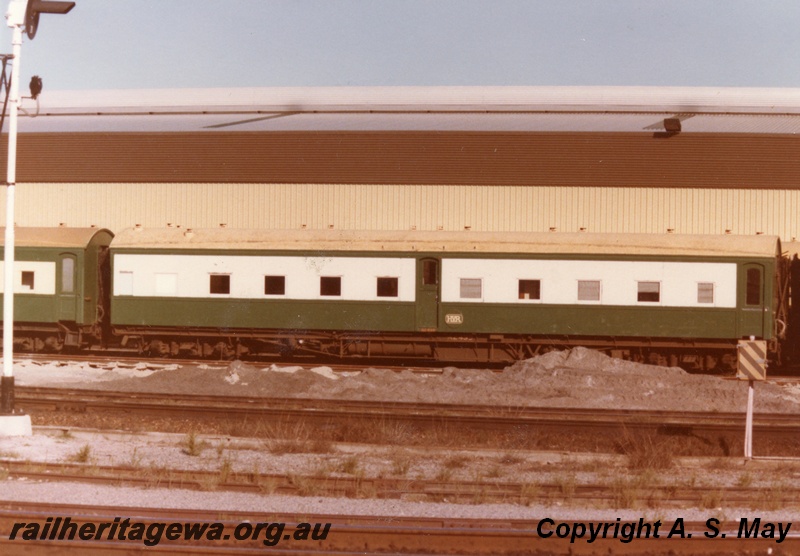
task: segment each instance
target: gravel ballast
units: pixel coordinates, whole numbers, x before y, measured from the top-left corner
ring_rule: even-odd
[[[340,399],[577,408],[646,409],[680,411],[745,412],[747,383],[716,376],[690,374],[680,369],[657,367],[612,359],[593,351],[580,348],[562,352],[554,352],[509,366],[501,371],[447,368],[437,375],[369,368],[361,372],[334,373],[327,367],[307,368],[250,365],[241,362],[185,367],[174,365],[129,367],[125,365],[49,364],[21,361],[14,367],[17,384],[121,391]],[[89,447],[88,465],[130,465],[139,467],[218,470],[224,464],[233,470],[266,473],[343,473],[337,465],[346,459],[356,458],[365,477],[395,474],[399,457],[409,460],[403,473],[410,478],[434,476],[449,467],[451,478],[465,480],[488,476],[499,481],[596,480],[583,477],[591,469],[608,467],[612,475],[625,466],[619,456],[521,451],[513,455],[478,451],[466,456],[467,464],[451,464],[461,456],[445,449],[399,448],[335,445],[325,454],[281,454],[270,450],[263,440],[202,437],[205,448],[198,457],[185,454],[185,436],[156,433],[120,433],[105,431],[67,431],[38,427],[32,437],[0,438],[0,457],[17,461],[70,462],[82,448]],[[629,509],[578,508],[571,505],[453,504],[403,500],[332,499],[321,496],[302,497],[154,488],[116,488],[85,485],[4,480],[2,500],[56,500],[63,503],[171,507],[295,513],[358,514],[527,519],[535,520],[554,515],[562,519],[633,519],[656,516],[703,520],[713,516],[735,519],[753,511],[722,507],[679,510],[644,507]],[[766,489],[780,487],[780,480],[796,481],[800,464],[788,461],[780,479],[770,472],[776,464],[730,458],[723,462],[677,462],[677,469],[658,471],[651,481],[672,481],[708,485],[709,490],[746,481]],[[800,387],[762,383],[756,385],[755,412],[800,414]],[[800,517],[797,506],[758,512],[763,518],[789,520]]]

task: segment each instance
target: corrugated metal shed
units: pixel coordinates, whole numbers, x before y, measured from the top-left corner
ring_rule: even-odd
[[[148,227],[177,226],[199,228],[225,224],[233,228],[284,229],[422,230],[460,230],[514,232],[546,232],[553,228],[560,232],[636,233],[725,234],[778,234],[785,242],[800,237],[800,189],[788,190],[581,187],[443,186],[324,184],[106,184],[25,184],[17,187],[17,224],[27,226],[50,226],[63,222],[70,226],[100,225],[118,231],[138,223]],[[5,200],[0,195],[0,208]]]
[[[149,226],[177,225],[203,227],[226,223],[231,227],[433,230],[537,231],[646,232],[776,234],[787,240],[800,236],[796,214],[800,214],[800,89],[469,87],[398,88],[325,88],[72,92],[44,94],[39,117],[20,120],[17,223],[23,225],[101,225],[117,230],[139,223]],[[681,133],[666,133],[664,118],[679,118]],[[5,147],[0,144],[0,165],[4,165]]]
[[[468,87],[403,87],[399,88],[289,88],[265,89],[74,92],[43,97],[39,117],[23,118],[20,127],[18,182],[181,182],[394,184],[654,187],[794,188],[800,171],[800,89]],[[665,132],[665,118],[679,118],[682,128],[679,134]],[[0,165],[6,149],[0,147]]]
[[[258,133],[237,132],[199,133],[145,133],[27,134],[19,140],[18,182],[162,182],[404,184],[554,186],[779,188],[797,188],[800,174],[800,140],[795,136],[767,134],[716,134],[684,133],[668,138],[651,133],[577,132],[572,133],[550,132],[348,132],[319,131]]]

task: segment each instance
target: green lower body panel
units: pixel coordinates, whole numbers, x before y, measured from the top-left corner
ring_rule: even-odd
[[[400,302],[377,302],[272,300],[264,301],[225,299],[127,298],[113,298],[112,303],[112,323],[117,326],[195,327],[204,328],[331,330],[386,331],[397,332],[414,330],[415,316],[415,304]]]
[[[737,309],[706,309],[659,307],[626,307],[589,305],[583,306],[458,304],[447,303],[442,305],[439,327],[440,331],[469,333],[580,336],[677,338],[706,338],[729,339],[737,338]]]
[[[17,322],[55,323],[58,319],[56,317],[56,297],[48,295],[34,295],[16,294],[14,297],[14,320]],[[4,296],[0,295],[0,306],[2,306]]]

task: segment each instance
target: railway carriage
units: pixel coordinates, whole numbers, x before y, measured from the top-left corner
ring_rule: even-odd
[[[14,342],[24,351],[59,351],[65,347],[78,348],[101,344],[104,340],[104,332],[108,330],[109,293],[107,289],[109,281],[107,260],[109,245],[113,236],[109,230],[97,228],[24,228],[15,229],[14,298],[15,332]],[[4,239],[4,229],[0,233],[0,244]],[[0,284],[0,291],[4,291],[4,285]]]
[[[517,360],[553,347],[587,345],[618,356],[705,369],[733,361],[737,339],[752,337],[768,340],[775,354],[785,330],[787,274],[778,238],[769,236],[705,236],[536,233],[296,231],[213,229],[192,230],[134,228],[120,233],[112,243],[113,288],[111,306],[113,332],[126,347],[166,355],[211,355],[226,357],[259,354],[388,357],[495,362]]]

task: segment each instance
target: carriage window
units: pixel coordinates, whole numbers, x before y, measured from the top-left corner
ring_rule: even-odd
[[[398,286],[399,280],[395,277],[379,277],[377,280],[377,297],[398,297]]]
[[[660,282],[638,282],[638,292],[637,301],[642,302],[660,302]]]
[[[578,280],[578,301],[600,301],[600,281],[596,280]]]
[[[423,268],[423,285],[438,285],[438,261],[434,260],[422,260]]]
[[[320,296],[341,296],[341,277],[320,277]]]
[[[75,260],[69,257],[62,258],[61,293],[74,293],[74,268]]]
[[[29,290],[34,290],[34,271],[22,271],[21,285],[25,288]]]
[[[133,295],[133,272],[129,271],[120,271],[117,276],[117,279],[115,285],[115,289],[116,295]]]
[[[747,270],[746,277],[747,281],[746,286],[746,305],[761,305],[761,273],[759,269],[751,268]]]
[[[177,274],[171,273],[157,273],[155,276],[155,293],[162,295],[173,295],[177,293]]]
[[[460,281],[460,298],[465,299],[480,299],[482,296],[482,279],[476,279],[462,278]]]
[[[212,274],[210,277],[210,294],[230,294],[230,275]]]
[[[264,295],[285,295],[285,276],[265,276],[264,285]]]
[[[697,300],[698,303],[706,304],[710,304],[714,302],[714,283],[698,283]]]
[[[520,279],[518,289],[518,298],[526,300],[540,300],[541,296],[541,281],[539,280]]]

